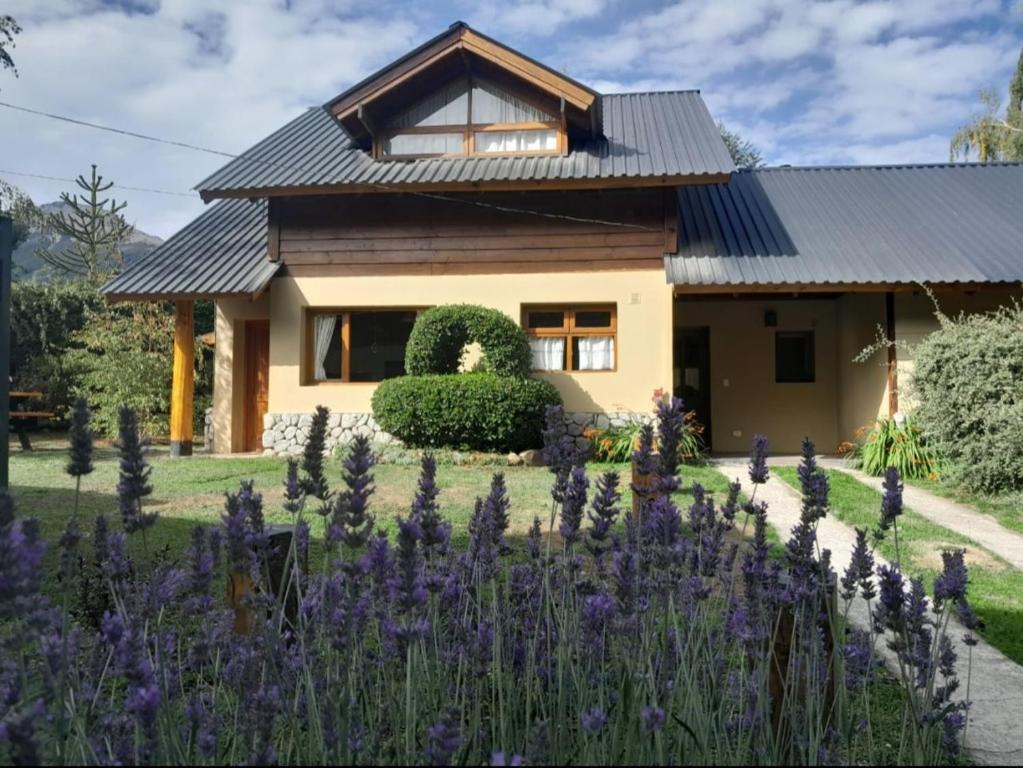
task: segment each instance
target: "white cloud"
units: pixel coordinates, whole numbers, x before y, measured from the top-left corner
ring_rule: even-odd
[[[608,5],[608,0],[504,0],[500,2],[475,3],[469,22],[494,38],[509,34],[518,35],[549,36],[560,30],[565,24],[598,16]]]
[[[155,13],[134,13],[66,0],[22,3],[9,10],[24,28],[15,51],[21,78],[0,80],[0,99],[21,105],[231,152],[241,152],[310,105],[321,103],[420,42],[427,36],[416,24],[394,13],[374,17],[350,11],[345,3],[297,2],[290,9],[270,0],[215,4],[193,0],[163,2]],[[0,135],[5,169],[65,177],[77,175],[95,161],[107,177],[125,185],[185,191],[224,162],[224,158],[147,143],[4,110],[0,119]],[[124,192],[129,214],[143,229],[166,237],[203,208],[197,200]],[[55,199],[65,184],[10,178],[40,201]]]

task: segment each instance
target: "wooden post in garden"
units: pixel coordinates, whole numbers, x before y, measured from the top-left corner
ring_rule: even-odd
[[[8,217],[0,215],[0,489],[7,489],[9,485],[9,428],[10,406],[9,394],[10,390],[10,321],[13,236],[13,221]]]
[[[898,365],[896,341],[895,314],[895,293],[890,291],[886,293],[885,307],[886,313],[887,370],[888,412],[889,418],[894,418],[899,409],[898,392]]]
[[[632,464],[632,481],[631,485],[632,495],[632,513],[634,520],[639,521],[641,516],[641,512],[644,506],[654,501],[663,494],[659,488],[659,476],[655,473],[642,474],[638,471],[634,457]]]
[[[194,301],[176,301],[175,306],[175,323],[170,422],[170,456],[192,456],[193,432],[193,402],[195,355],[194,350]]]

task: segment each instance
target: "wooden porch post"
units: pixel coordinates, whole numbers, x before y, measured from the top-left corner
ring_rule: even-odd
[[[193,427],[193,401],[195,357],[194,352],[194,302],[189,300],[175,302],[175,324],[170,423],[170,454],[175,457],[192,455]]]
[[[894,292],[888,291],[885,297],[886,323],[887,360],[888,417],[893,418],[899,409],[898,396],[898,383],[895,315],[895,297]]]

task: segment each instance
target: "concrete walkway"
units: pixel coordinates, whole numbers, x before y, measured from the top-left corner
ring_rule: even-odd
[[[1020,724],[1023,716],[1023,669],[981,639],[972,652],[971,700],[970,719],[965,745],[976,763],[988,765],[1023,765],[1023,729]],[[800,499],[798,493],[786,483],[772,475],[767,483],[756,488],[756,500],[768,503],[768,519],[783,540],[787,540],[792,528],[798,523],[800,515]],[[840,576],[848,564],[855,539],[854,531],[830,515],[819,522],[818,535],[821,546],[831,550],[833,566]],[[739,479],[746,496],[752,496],[754,487],[749,481],[746,462],[735,461],[715,461],[714,465],[730,480]],[[961,695],[965,697],[967,648],[960,642],[962,628],[956,623],[952,636],[960,656]],[[852,605],[849,617],[862,627],[870,626],[866,602],[857,598]]]
[[[1002,526],[993,518],[967,506],[945,498],[923,489],[904,484],[903,499],[906,507],[942,527],[956,532],[973,540],[1017,569],[1023,570],[1023,536]],[[831,466],[852,476],[861,482],[881,492],[883,479],[871,476],[846,466]]]

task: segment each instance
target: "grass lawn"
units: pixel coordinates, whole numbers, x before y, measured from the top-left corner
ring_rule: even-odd
[[[987,641],[1018,663],[1023,664],[1023,635],[1019,632],[1023,622],[1023,572],[1015,569],[966,537],[937,525],[907,508],[898,523],[904,570],[909,574],[923,576],[929,591],[935,575],[941,570],[941,550],[952,548],[964,548],[970,572],[969,598],[986,626],[981,633]],[[879,517],[881,494],[844,473],[829,470],[831,513],[847,525],[872,530],[876,527]],[[798,490],[799,482],[795,467],[779,467],[771,470],[786,482]],[[890,534],[879,546],[879,553],[890,560],[895,558],[894,542]]]
[[[146,509],[159,511],[160,519],[147,534],[150,553],[166,548],[172,560],[184,554],[193,525],[219,523],[225,491],[236,491],[241,480],[252,480],[257,491],[263,494],[265,514],[269,523],[291,522],[290,516],[281,509],[285,459],[273,457],[220,458],[200,455],[182,459],[171,459],[164,448],[151,451],[153,493],[145,502]],[[504,471],[511,504],[510,539],[522,545],[535,515],[540,517],[546,531],[551,508],[550,493],[552,475],[544,468],[439,465],[437,475],[442,511],[453,524],[453,538],[458,545],[467,538],[467,525],[477,496],[486,496],[493,472]],[[39,518],[43,534],[51,544],[46,563],[48,573],[55,573],[58,556],[56,545],[74,508],[74,480],[65,474],[66,452],[60,439],[36,441],[37,449],[30,454],[11,448],[11,488],[19,515]],[[116,492],[118,469],[116,454],[111,448],[97,449],[94,473],[83,478],[80,517],[82,533],[90,538],[95,514],[104,512],[115,530],[119,528]],[[370,502],[379,527],[393,533],[396,517],[407,515],[419,475],[419,467],[382,463],[374,468],[376,491]],[[722,501],[727,491],[727,480],[712,467],[683,467],[684,494],[688,494],[694,480]],[[599,471],[618,469],[624,486],[631,482],[628,465],[590,464],[591,487]],[[340,461],[328,461],[328,478],[335,488],[341,484]],[[314,539],[322,536],[322,523],[311,514]],[[142,538],[135,535],[131,543],[140,555]],[[622,506],[630,509],[631,500],[626,491]],[[689,506],[683,497],[679,506]]]
[[[1002,526],[1019,533],[1023,533],[1023,492],[1008,492],[1001,494],[990,495],[979,493],[971,493],[950,485],[939,480],[915,479],[906,481],[907,485],[912,485],[974,508],[983,513],[995,517]]]

